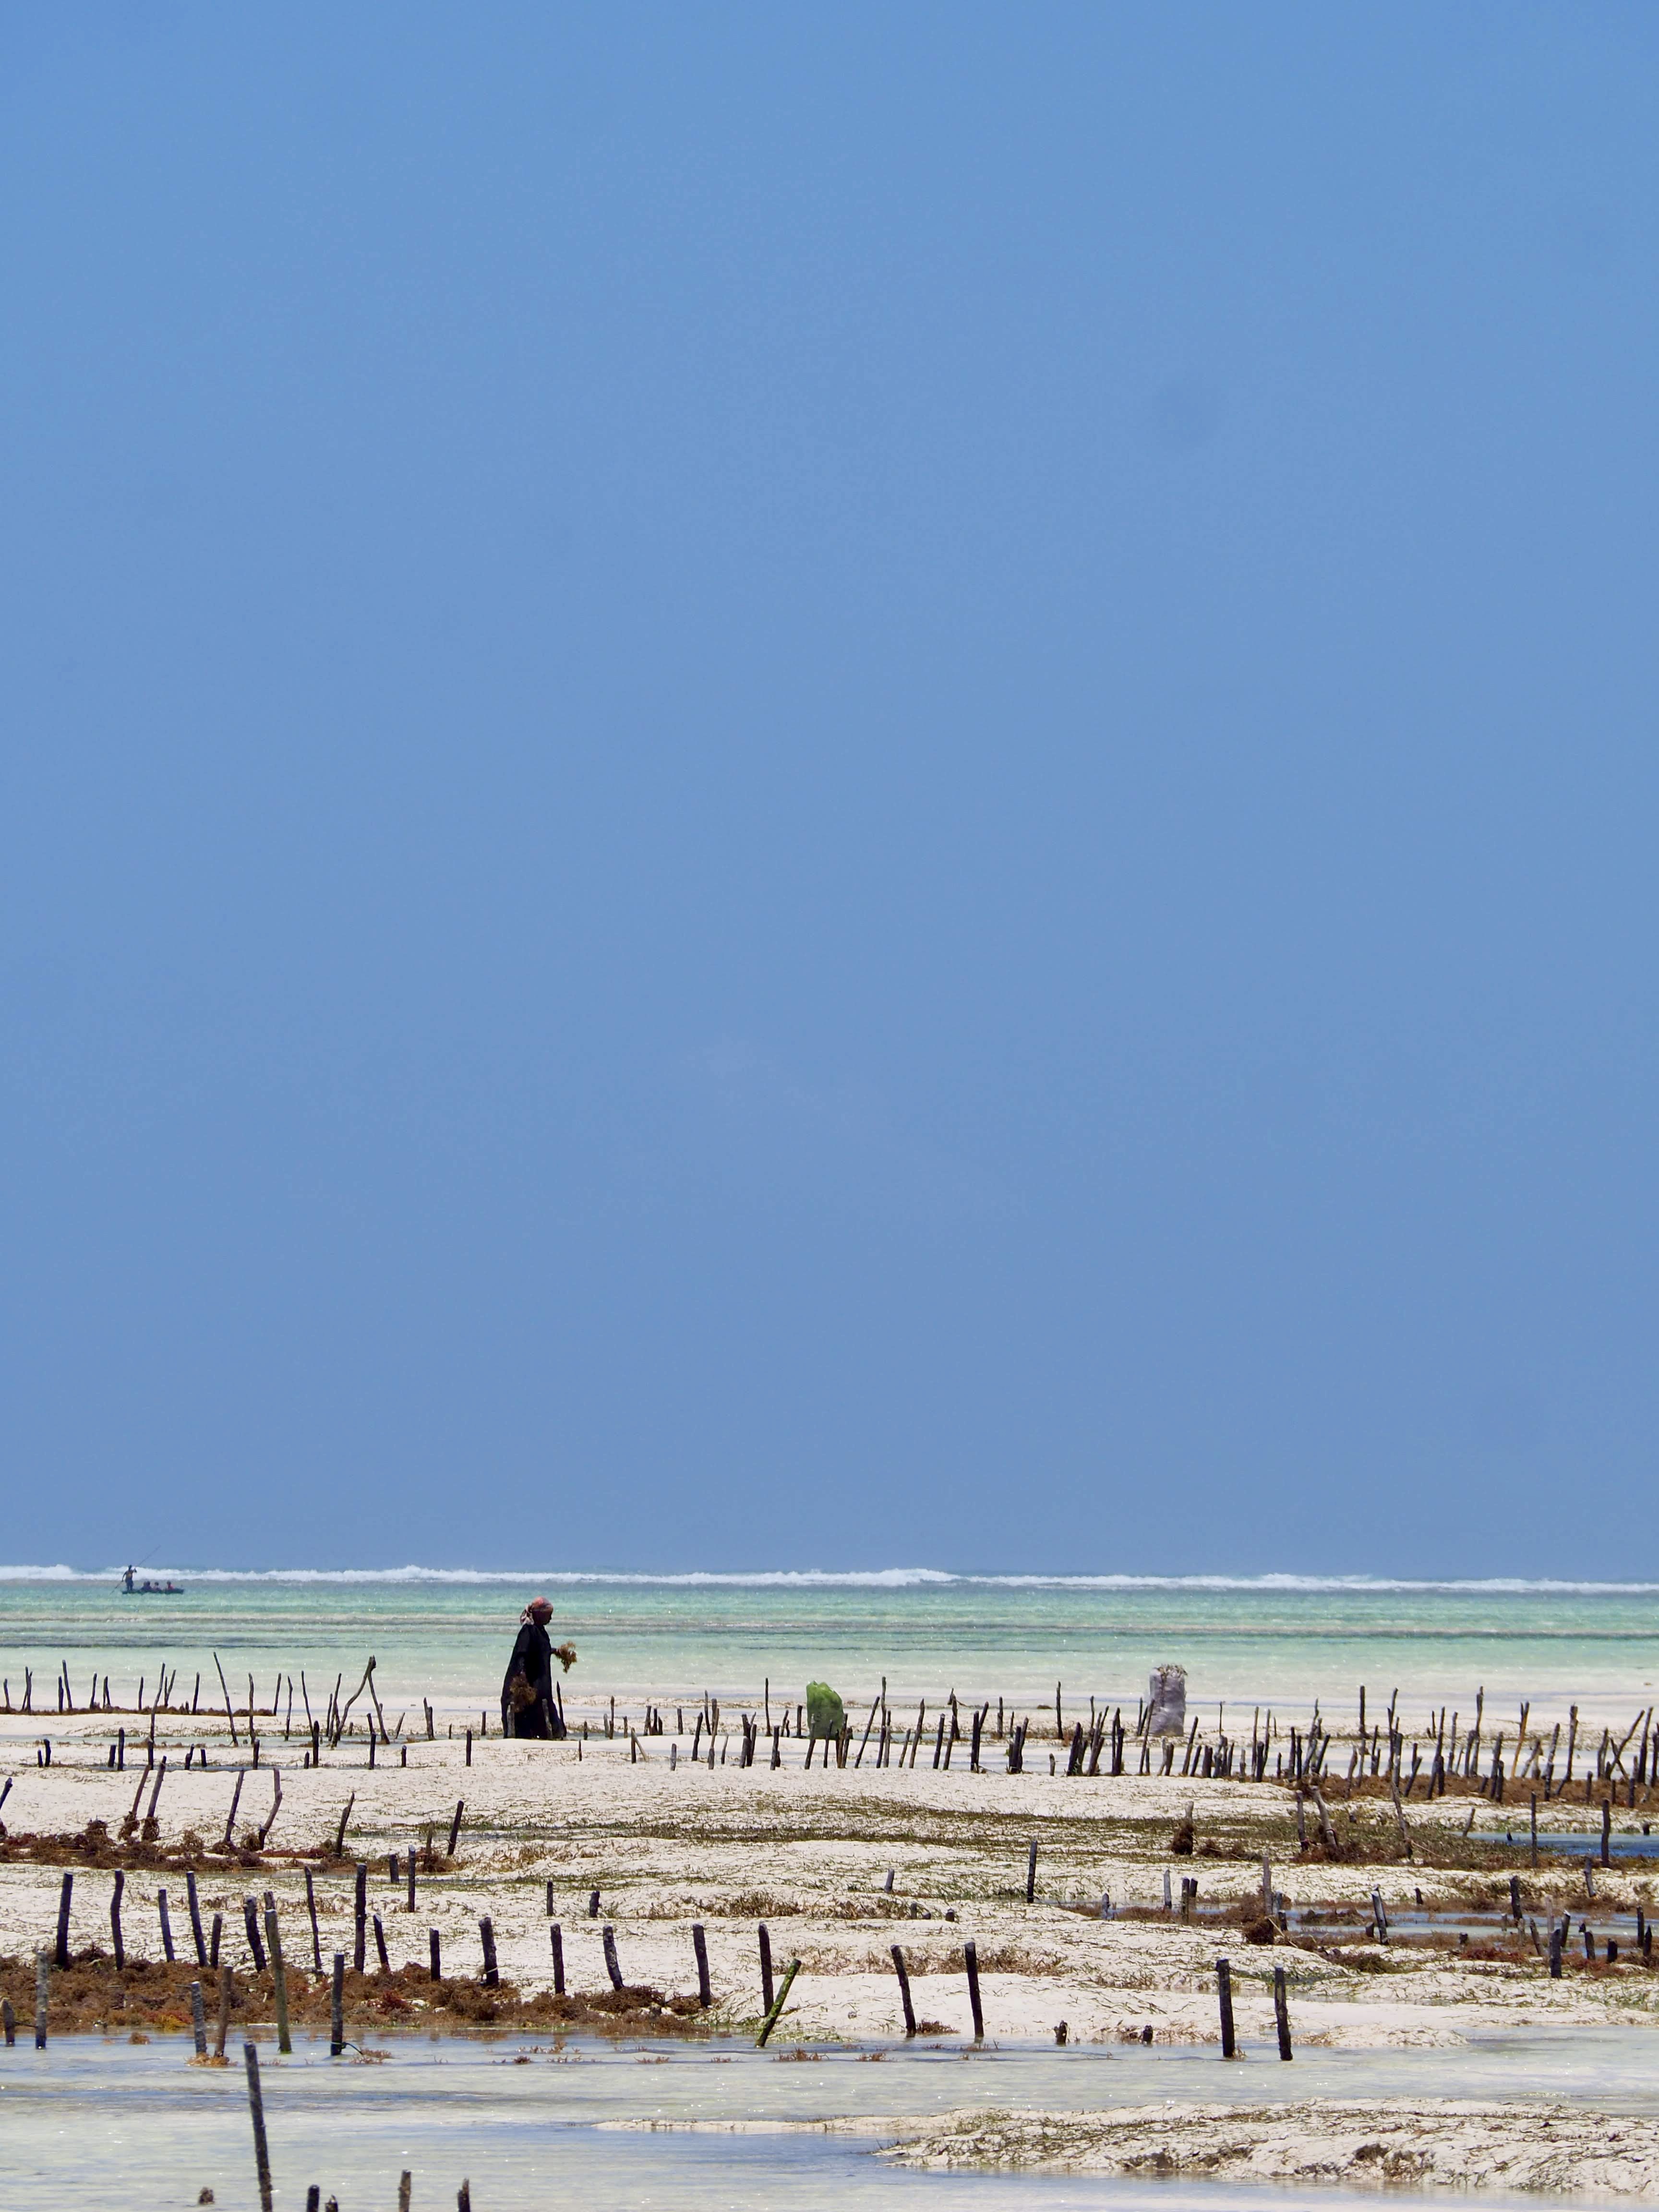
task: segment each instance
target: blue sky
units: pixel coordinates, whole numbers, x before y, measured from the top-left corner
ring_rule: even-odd
[[[1642,8],[442,8],[9,9],[0,20],[0,1439],[10,1558],[294,1563],[1617,1573],[1655,1459],[1656,210],[1658,22]]]

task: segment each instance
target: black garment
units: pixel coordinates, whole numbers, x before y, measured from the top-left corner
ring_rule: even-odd
[[[501,1691],[503,1733],[520,1737],[561,1738],[565,1735],[564,1724],[553,1693],[551,1670],[552,1650],[548,1631],[536,1621],[526,1621],[520,1626]],[[518,1674],[525,1676],[533,1694],[534,1702],[515,1711],[512,1697],[512,1683]]]

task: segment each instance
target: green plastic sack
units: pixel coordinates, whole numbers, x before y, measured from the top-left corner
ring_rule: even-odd
[[[846,1726],[846,1717],[842,1698],[830,1687],[823,1682],[811,1682],[807,1685],[806,1696],[809,1739],[832,1741],[839,1739]]]

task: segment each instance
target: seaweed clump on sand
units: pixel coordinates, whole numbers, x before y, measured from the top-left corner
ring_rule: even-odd
[[[347,1972],[343,1981],[343,2019],[347,2032],[410,2029],[504,2033],[544,2029],[619,2035],[700,2035],[708,2032],[708,2018],[693,1996],[671,1996],[644,1984],[591,1992],[524,1993],[507,1981],[492,1989],[471,1979],[432,1981],[427,1969],[412,1965],[385,1973]],[[52,1969],[48,2004],[48,2033],[188,2033],[191,2027],[191,1983],[200,1981],[211,2041],[221,1996],[218,1973],[191,1963],[128,1958],[119,1968],[109,1954],[94,1948],[74,1953],[67,1967]],[[287,1973],[289,2015],[295,2028],[326,2030],[331,2021],[331,1978],[289,1965]],[[275,2024],[274,1983],[268,1972],[232,1973],[231,2021],[238,2030]],[[20,2024],[33,2019],[35,2000],[35,1960],[0,1957],[0,1996],[9,1999]]]
[[[161,1842],[155,1822],[144,1821],[142,1833],[126,1829],[114,1837],[105,1821],[94,1818],[82,1830],[71,1832],[7,1832],[0,1823],[0,1863],[39,1863],[78,1870],[224,1873],[234,1870],[301,1869],[307,1865],[338,1868],[352,1863],[346,1853],[335,1850],[331,1840],[312,1846],[281,1849],[260,1841],[257,1830],[246,1829],[238,1843],[209,1844],[194,1831],[185,1829],[172,1844]],[[420,1872],[428,1875],[452,1872],[456,1863],[441,1850],[424,1850],[417,1856]]]

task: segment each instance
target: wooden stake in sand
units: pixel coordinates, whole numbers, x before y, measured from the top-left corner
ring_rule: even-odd
[[[62,1876],[55,1947],[55,1962],[61,1972],[69,1966],[69,1929],[74,1873],[66,1870]]]
[[[483,1981],[486,1987],[495,1988],[500,1984],[492,1919],[488,1916],[483,1916],[478,1923],[483,1957]]]
[[[757,2048],[764,2047],[786,2004],[790,1990],[801,1963],[798,1957],[790,1961],[774,2001],[757,2037]]]
[[[1222,2053],[1224,2059],[1232,2059],[1236,2055],[1236,2044],[1230,1962],[1224,1956],[1217,1960],[1216,1967],[1220,2020]]]
[[[854,1763],[855,1768],[861,1767],[862,1759],[877,1716],[880,1710],[880,1702],[878,1698],[872,1705]]]
[[[964,1963],[974,2027],[974,2039],[976,2044],[982,2041],[984,2032],[976,1949],[976,1944],[970,1939],[963,1947]]]
[[[363,1677],[343,1708],[337,1710],[331,1735],[331,1745],[337,1745],[343,1734],[350,1710],[367,1686],[374,1696],[372,1680],[376,1662],[372,1655],[367,1662]]]
[[[207,1954],[201,1917],[196,1877],[193,1871],[187,1870],[185,1875],[188,1908],[191,1926],[193,1942],[198,1966],[207,1964]]]
[[[1273,1997],[1279,2057],[1282,2062],[1290,2062],[1293,2056],[1287,2001],[1286,1972],[1281,1966],[1274,1968]]]
[[[198,2059],[205,2059],[207,2053],[205,2017],[202,1987],[199,1980],[192,1980],[190,1989],[193,2036],[196,2055]]]
[[[895,1944],[890,1949],[899,1987],[905,2023],[906,2039],[914,2038],[917,2031],[908,1973],[901,1946]]]
[[[282,1783],[280,1768],[272,1766],[271,1771],[274,1786],[274,1796],[270,1811],[265,1821],[258,1831],[259,1848],[263,1850],[283,1802]]]
[[[1029,1845],[1025,1899],[1028,1904],[1034,1902],[1038,1846],[1036,1838],[1032,1838]]]
[[[34,2046],[38,2051],[47,2048],[47,2033],[51,1959],[49,1952],[43,1948],[36,1954],[36,2003],[34,2026]]]
[[[550,1945],[553,1967],[555,1995],[561,1996],[565,1995],[565,1984],[562,1929],[560,1923],[554,1922],[550,1927]],[[435,1959],[436,1931],[433,1931]]]
[[[228,1851],[234,1849],[234,1828],[246,1771],[239,1769],[236,1776],[230,1808],[228,1815],[224,1832],[223,1848]]]
[[[343,2050],[343,1986],[345,1960],[343,1953],[337,1952],[333,1954],[331,1998],[331,2058],[339,2058]]]
[[[234,1747],[240,1747],[234,1710],[222,1665],[216,1652],[214,1656],[216,1667],[219,1674]]]
[[[157,1901],[164,1958],[169,1964],[174,1961],[175,1954],[167,1892],[164,1887],[158,1890]]]
[[[274,1893],[268,1890],[264,1893],[264,1915],[266,1940],[271,1964],[278,2033],[278,2049],[283,2055],[290,2055],[292,2048],[290,2037],[285,1968]]]
[[[458,1799],[451,1825],[446,1856],[453,1860],[455,1856],[465,1801]]]
[[[220,2060],[224,2059],[227,2038],[234,1994],[234,1979],[231,1968],[227,1965],[220,1969],[218,2011],[217,2015],[215,2055]],[[220,1917],[216,1914],[216,1924]]]
[[[765,1923],[758,1924],[757,1934],[763,2014],[771,2011],[774,1997],[774,1979],[769,1932]]]
[[[619,1990],[625,1986],[618,1960],[614,1926],[607,1923],[604,1929],[602,1940],[605,1961],[613,1988]]]
[[[251,2039],[245,2043],[245,2057],[261,2212],[272,2212],[272,2187],[256,2045]]]
[[[323,1972],[313,1871],[308,1866],[305,1871],[307,1901],[313,1942],[314,1970],[319,1976]]]
[[[698,1978],[699,2002],[702,2008],[707,2008],[713,2003],[704,1927],[702,1923],[693,1923],[691,1933]]]

